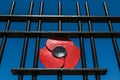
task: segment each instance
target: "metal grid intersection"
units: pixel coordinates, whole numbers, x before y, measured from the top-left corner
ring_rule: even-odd
[[[88,75],[94,75],[96,76],[96,80],[100,80],[100,75],[105,75],[107,71],[107,69],[100,69],[99,66],[97,58],[95,43],[94,38],[112,38],[112,40],[119,68],[120,70],[120,56],[117,41],[116,43],[116,38],[120,38],[120,32],[114,32],[112,25],[112,22],[119,23],[120,21],[120,16],[110,16],[108,11],[106,3],[104,1],[104,8],[106,15],[107,16],[90,16],[90,14],[89,7],[87,1],[85,4],[86,14],[87,14],[86,16],[82,16],[80,13],[80,7],[79,2],[76,3],[77,15],[62,15],[61,11],[62,9],[61,2],[58,3],[58,15],[42,15],[43,13],[43,2],[40,3],[40,9],[39,14],[41,15],[32,15],[33,10],[33,6],[34,2],[33,1],[30,3],[29,14],[27,15],[13,15],[13,13],[15,5],[15,1],[13,1],[10,11],[9,15],[0,15],[0,21],[3,22],[7,22],[6,29],[5,27],[5,31],[0,31],[0,37],[2,37],[2,40],[0,48],[0,63],[2,62],[2,58],[7,38],[24,38],[24,43],[21,60],[20,67],[21,68],[16,68],[12,69],[12,73],[19,76],[18,79],[19,80],[23,80],[23,76],[26,75],[32,75],[32,80],[37,80],[37,75],[56,75],[58,76],[58,80],[62,80],[62,75],[83,75],[83,80],[88,80]],[[57,36],[62,36],[70,38],[79,38],[81,50],[81,54],[82,68],[68,69],[64,69],[62,68],[58,69],[54,69],[38,68],[38,56],[39,50],[40,38],[59,37]],[[34,55],[34,59],[33,68],[23,68],[25,67],[26,53],[27,52],[28,42],[29,38],[36,38],[36,46]],[[90,38],[91,45],[92,49],[92,55],[93,59],[94,67],[92,70],[90,67],[90,69],[86,67],[86,62],[84,46],[84,38]],[[101,22],[108,22],[109,32],[93,32],[92,26],[92,22],[96,22],[94,23]],[[77,22],[79,31],[77,32],[66,32],[62,31],[62,22]],[[43,22],[58,22],[58,31],[53,31],[49,32],[41,31],[42,23]],[[11,21],[12,22],[25,22],[27,21],[26,31],[9,31]],[[30,31],[30,28],[31,22],[38,22],[38,30],[36,31]],[[87,22],[88,24],[89,31],[87,32],[83,32],[82,29],[82,22]]]

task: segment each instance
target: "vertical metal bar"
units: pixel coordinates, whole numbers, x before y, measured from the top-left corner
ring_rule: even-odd
[[[93,62],[94,64],[94,68],[98,68],[98,64],[97,55],[96,53],[98,52],[96,52],[95,43],[93,36],[91,36],[90,39],[92,51]],[[89,7],[88,8],[88,3],[86,1],[85,5],[86,11],[87,16],[90,16]],[[92,23],[89,19],[88,23],[89,31],[92,32]],[[100,77],[97,73],[96,76],[96,80],[100,80]]]
[[[24,40],[24,43],[22,55],[20,66],[20,68],[24,68],[25,64],[26,57],[27,53],[28,41],[29,40],[27,36],[26,36]],[[29,15],[33,14],[32,13],[33,7],[33,2],[32,0],[30,4]],[[30,31],[30,27],[31,21],[29,20],[28,19],[27,24],[26,31]],[[23,75],[19,75],[18,78],[18,80],[23,80]]]
[[[115,37],[113,35],[112,40],[113,44],[115,53],[117,60],[119,69],[120,71],[120,56],[119,52],[120,54],[117,42]],[[108,8],[106,2],[103,3],[106,16],[109,16],[109,13]],[[113,32],[114,30],[113,29],[112,22],[110,20],[108,21],[109,31]]]
[[[57,77],[58,75],[57,80],[62,80],[62,73],[58,72]]]
[[[40,38],[38,36],[36,39],[36,45],[34,59],[33,68],[37,68],[38,67],[38,63],[39,51]],[[43,13],[43,5],[44,5],[43,1],[41,1],[40,6],[40,10],[39,14],[42,15]],[[38,31],[41,31],[41,28],[42,22],[43,21],[39,20],[38,25]],[[32,80],[37,80],[37,75],[35,74],[32,75]]]
[[[2,58],[5,46],[7,38],[5,35],[2,39],[1,45],[0,48],[0,65],[2,61]],[[11,7],[9,14],[10,15],[12,15],[14,10],[15,5],[15,1],[13,1]],[[6,26],[5,31],[8,31],[10,27],[11,22],[9,21],[11,20],[8,20]]]
[[[60,16],[62,13],[62,5],[61,7],[62,4],[59,0],[58,7],[58,15]],[[58,30],[59,32],[62,31],[62,24],[61,20],[59,20],[58,25]],[[57,80],[62,80],[62,73],[60,72],[58,72],[57,76]]]
[[[58,15],[60,16],[62,12],[62,10],[61,10],[62,8],[61,4],[62,4],[59,0],[58,7]],[[62,29],[62,24],[61,20],[59,20],[58,27],[58,31],[61,31]]]
[[[82,55],[81,59],[82,63],[82,68],[86,68],[86,61],[85,54],[84,45],[84,41],[83,37],[80,36],[79,40],[80,42],[81,52],[81,57]],[[77,15],[80,16],[80,7],[79,2],[76,3],[77,9]],[[82,23],[79,19],[78,24],[78,28],[81,33],[82,31]],[[83,74],[83,80],[88,80],[88,76],[85,74]]]

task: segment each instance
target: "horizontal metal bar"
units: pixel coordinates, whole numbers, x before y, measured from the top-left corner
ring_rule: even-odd
[[[27,36],[28,37],[34,38],[37,37],[49,38],[50,37],[59,37],[57,36],[62,37],[77,37],[75,38],[81,37],[81,36],[85,38],[90,38],[88,37],[92,36],[96,38],[109,38],[113,37],[113,36],[117,38],[118,37],[120,37],[120,32],[70,32],[72,31],[68,32],[65,32],[61,31],[63,32],[51,31],[47,32],[41,31],[0,31],[0,37],[7,36],[9,38],[23,38]]]
[[[72,69],[68,68],[15,68],[11,70],[14,75],[22,74],[25,75],[31,75],[35,73],[38,75],[57,75],[57,73],[62,73],[62,75],[79,75],[86,74],[93,75],[97,74],[104,75],[107,73],[107,69],[98,69],[92,68],[94,69],[90,68],[76,68]]]
[[[0,21],[4,21],[2,22],[10,20],[14,22],[24,22],[28,20],[32,20],[30,21],[36,22],[40,20],[42,20],[44,22],[58,22],[60,20],[63,22],[78,22],[80,20],[84,22],[88,22],[86,21],[91,20],[93,22],[108,22],[109,20],[113,22],[117,22],[115,23],[120,22],[120,16],[86,16],[72,15],[0,15]]]

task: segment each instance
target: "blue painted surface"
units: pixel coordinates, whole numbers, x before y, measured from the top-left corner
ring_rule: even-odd
[[[56,15],[58,11],[58,1],[61,1],[62,3],[62,14],[67,15],[76,15],[76,1],[79,1],[81,6],[81,13],[82,15],[86,15],[85,11],[84,2],[88,1],[87,2],[89,3],[90,11],[91,15],[102,15],[104,16],[105,14],[103,6],[103,3],[105,0],[61,0],[43,0],[44,2],[44,7],[43,14],[46,15]],[[101,80],[120,80],[120,71],[118,68],[117,62],[116,60],[115,53],[113,48],[112,41],[109,37],[109,39],[102,38],[97,38],[96,40],[95,38],[95,42],[97,53],[99,65],[100,68],[107,68],[108,70],[107,74],[105,76],[101,76]],[[6,46],[3,57],[2,63],[0,66],[0,80],[17,80],[18,77],[13,75],[12,76],[11,69],[14,68],[19,68],[22,51],[23,43],[24,39],[22,38],[8,38],[7,41]],[[30,37],[29,42],[27,54],[25,67],[28,68],[32,68],[33,64],[34,51],[35,47],[35,39],[31,38]],[[31,0],[15,0],[16,2],[16,4],[15,9],[13,14],[28,14],[29,7],[30,3]],[[90,39],[86,38],[84,39],[85,45],[85,52],[87,64],[88,69],[89,68],[93,68],[93,64],[92,57],[91,48]],[[120,16],[120,11],[118,7],[120,7],[119,2],[120,4],[120,1],[118,0],[106,0],[109,9],[110,15],[116,16]],[[12,0],[0,0],[0,14],[8,14],[9,12],[10,6],[12,2]],[[93,31],[109,31],[107,23],[93,23]],[[63,28],[63,31],[78,31],[78,28],[77,23],[64,23],[62,24]],[[57,31],[57,27],[58,23],[43,23],[42,26],[42,30],[45,31]],[[12,22],[10,27],[10,31],[17,30],[21,31],[25,31],[26,23],[18,23],[20,22],[14,23]],[[35,15],[39,13],[40,0],[33,0],[34,2],[34,7],[33,14],[35,14]],[[82,80],[82,76],[63,76],[63,80]],[[38,80],[56,80],[57,76],[38,76]],[[119,32],[120,30],[120,24],[118,23],[114,23],[113,26],[115,31]],[[37,29],[37,24],[39,23],[32,23],[31,26],[31,31],[36,31]],[[41,39],[40,48],[41,48],[45,46],[45,41],[46,43],[47,38],[43,38]],[[3,31],[4,31],[6,23],[0,22],[0,30]],[[83,23],[83,31],[88,31],[88,25],[87,23]],[[79,47],[79,40],[76,38],[71,38],[75,43],[75,45]],[[31,76],[24,76],[24,80],[31,80]],[[89,76],[89,80],[95,80],[95,76]],[[120,39],[118,38],[117,37],[117,41],[120,51]],[[79,63],[76,67],[77,68],[81,68],[81,59]],[[44,66],[39,62],[39,66],[40,68],[44,68]],[[1,39],[0,37],[0,41],[1,43]]]

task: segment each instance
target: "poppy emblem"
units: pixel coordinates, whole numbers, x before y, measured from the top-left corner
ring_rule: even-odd
[[[77,46],[76,47],[72,41],[66,38],[51,38],[46,41],[46,46],[39,51],[39,58],[42,64],[47,68],[74,68],[78,63],[80,59],[80,50]]]

